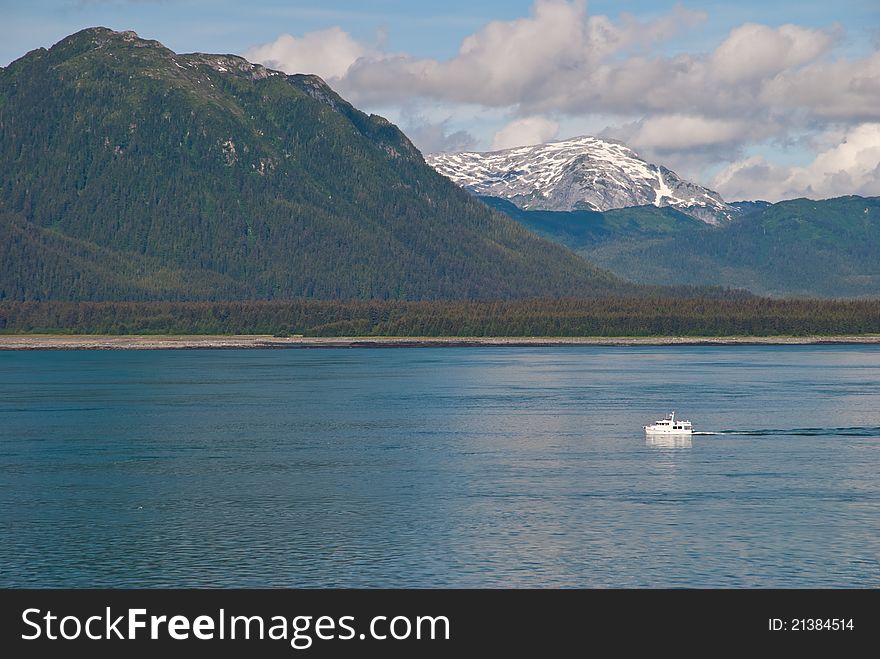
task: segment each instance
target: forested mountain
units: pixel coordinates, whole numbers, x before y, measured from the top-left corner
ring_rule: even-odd
[[[624,293],[634,288],[488,208],[432,169],[404,135],[384,118],[359,112],[315,76],[281,74],[230,55],[179,54],[133,33],[91,28],[68,37],[49,49],[36,49],[0,71],[0,299],[129,300],[271,299],[275,298],[460,299]]]
[[[756,294],[835,297],[880,296],[880,198],[849,196],[825,200],[796,199],[769,205],[765,201],[738,205],[742,215],[721,227],[707,226],[670,208],[638,207],[600,213],[523,211],[502,199],[483,199],[538,233],[556,240],[627,280],[657,284],[716,285],[747,289]]]

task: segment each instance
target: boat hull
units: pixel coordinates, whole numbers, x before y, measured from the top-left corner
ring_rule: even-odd
[[[692,430],[679,430],[657,429],[652,429],[648,427],[645,427],[645,431],[647,435],[666,436],[691,436],[693,432]]]

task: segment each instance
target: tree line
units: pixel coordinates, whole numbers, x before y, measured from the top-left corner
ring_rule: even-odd
[[[584,299],[537,299],[490,301],[330,301],[310,300],[194,302],[38,302],[0,301],[0,333],[130,334],[255,334],[323,336],[686,336],[854,335],[880,333],[880,300],[773,299],[754,297],[721,299],[713,297],[612,297]]]

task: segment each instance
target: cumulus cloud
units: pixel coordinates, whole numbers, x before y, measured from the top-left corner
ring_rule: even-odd
[[[288,72],[316,72],[358,106],[375,108],[414,103],[437,103],[444,107],[481,108],[504,114],[509,122],[490,139],[493,150],[556,138],[560,127],[546,116],[569,122],[597,116],[613,118],[606,133],[635,147],[640,154],[663,164],[690,163],[700,174],[729,164],[713,182],[724,196],[777,198],[787,194],[833,194],[872,190],[871,146],[860,147],[858,164],[839,166],[830,162],[831,152],[852,157],[852,145],[870,143],[870,127],[880,123],[880,50],[858,57],[840,57],[834,50],[842,41],[840,28],[819,29],[790,24],[773,27],[751,23],[736,26],[710,51],[668,53],[666,42],[683,31],[693,30],[707,18],[705,13],[680,7],[646,21],[624,13],[616,18],[589,14],[585,0],[535,0],[530,15],[514,20],[492,21],[463,39],[457,52],[448,59],[421,58],[362,43],[338,27],[297,37],[288,35],[248,51],[248,57]],[[846,141],[827,146],[811,165],[798,168],[776,166],[759,157],[742,159],[748,145],[773,143],[778,150],[787,142],[831,130],[850,131]],[[489,134],[474,136],[443,123],[414,122],[408,129],[416,143],[425,151],[446,151],[490,144]]]
[[[588,16],[584,1],[536,0],[531,17],[508,21],[493,21],[464,39],[456,56],[446,61],[416,58],[406,55],[366,57],[356,61],[339,83],[348,94],[368,102],[385,101],[419,96],[457,102],[497,106],[517,105],[524,109],[531,107],[568,110],[567,106],[587,89],[593,73],[601,74],[601,65],[608,58],[633,49],[644,50],[680,30],[701,22],[706,16],[677,6],[672,14],[645,22],[626,15],[617,24],[605,16]]]
[[[658,151],[669,150],[685,150],[710,146],[725,145],[737,142],[751,129],[748,122],[725,119],[715,119],[692,115],[672,114],[648,118],[638,123],[638,127],[629,140],[634,146]]]
[[[308,33],[299,38],[285,33],[272,42],[257,46],[247,51],[244,56],[249,60],[262,63],[268,67],[291,73],[301,73],[316,74],[326,79],[341,78],[358,58],[377,54],[370,47],[354,39],[339,27],[333,27],[327,29]]]
[[[404,126],[404,132],[422,153],[460,152],[473,150],[476,146],[477,140],[472,134],[464,130],[451,130],[449,119],[433,123],[421,118],[415,118],[409,120]]]
[[[710,72],[718,81],[729,84],[740,83],[751,80],[770,78],[783,71],[809,62],[828,51],[833,43],[833,36],[829,33],[788,24],[775,29],[759,24],[745,24],[734,29],[720,46],[713,52],[709,61]]]
[[[759,114],[776,105],[820,106],[815,111],[845,115],[849,106],[862,118],[865,109],[880,118],[880,90],[876,89],[876,62],[872,59],[830,62],[823,60],[836,42],[837,32],[787,25],[776,28],[751,23],[734,28],[713,52],[669,56],[652,53],[655,48],[677,32],[696,26],[706,15],[677,6],[670,14],[644,22],[626,14],[615,22],[606,16],[589,16],[584,1],[537,0],[530,17],[509,21],[493,21],[464,39],[456,56],[444,61],[401,54],[366,55],[354,61],[338,83],[344,93],[363,102],[388,102],[418,97],[515,109],[522,114],[558,112],[574,115],[590,113],[678,113],[686,106],[691,114],[728,117]],[[836,94],[808,83],[817,75],[829,79]]]
[[[844,58],[829,62],[818,62],[799,69],[785,71],[764,83],[759,101],[763,106],[779,108],[800,109],[822,119],[863,121],[880,119],[880,52],[875,52],[865,58],[852,60]]]
[[[857,126],[819,153],[809,165],[804,167],[773,165],[762,156],[755,156],[733,163],[716,176],[713,186],[727,199],[766,199],[772,201],[796,197],[824,198],[852,194],[868,196],[880,195],[880,123],[866,123]]]
[[[559,126],[557,122],[538,116],[515,119],[495,133],[490,150],[500,150],[523,146],[543,143],[551,140],[558,135]]]
[[[312,71],[334,80],[334,87],[356,103],[376,105],[405,102],[418,98],[444,102],[507,108],[522,116],[549,113],[577,116],[599,113],[652,116],[685,114],[717,120],[760,120],[775,113],[786,112],[804,125],[819,117],[853,121],[880,120],[880,52],[861,59],[829,59],[839,31],[808,28],[789,24],[774,28],[751,23],[738,26],[710,53],[656,54],[658,47],[679,31],[693,28],[705,19],[705,14],[678,6],[670,13],[645,22],[627,14],[614,21],[606,16],[588,15],[584,0],[536,0],[530,16],[516,20],[491,22],[464,39],[456,55],[445,61],[384,52],[356,40],[337,27],[298,37],[287,35],[251,50],[247,56],[289,72]]]

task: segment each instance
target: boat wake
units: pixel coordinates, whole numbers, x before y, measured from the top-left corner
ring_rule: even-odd
[[[715,431],[705,431],[693,432],[693,435],[722,435],[745,436],[843,436],[866,437],[880,437],[880,427],[855,427],[821,428],[773,429],[739,429]]]

